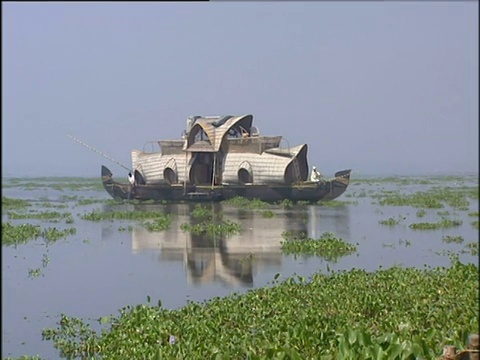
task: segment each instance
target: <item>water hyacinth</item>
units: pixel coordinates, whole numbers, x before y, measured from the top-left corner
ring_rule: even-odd
[[[43,219],[64,218],[72,215],[70,214],[72,213],[61,213],[53,211],[48,211],[37,213],[19,213],[12,211],[8,211],[10,212],[7,212],[9,219]]]
[[[478,186],[474,187],[457,188],[439,187],[434,187],[427,191],[420,191],[413,194],[403,194],[397,191],[393,192],[387,192],[385,191],[373,197],[380,198],[379,205],[399,206],[411,206],[417,208],[426,208],[435,209],[443,208],[447,205],[459,210],[468,210],[469,202],[467,198],[478,199]]]
[[[351,254],[357,251],[356,246],[348,243],[339,238],[332,232],[324,232],[319,239],[312,239],[307,237],[305,233],[303,233],[298,236],[295,236],[291,233],[285,231],[282,235],[286,240],[281,243],[282,252],[286,254],[318,256],[331,261],[336,261],[339,257]]]
[[[433,230],[450,228],[457,227],[461,226],[463,222],[459,220],[455,220],[443,219],[442,220],[436,223],[426,223],[428,222],[420,223],[414,223],[409,225],[409,227],[415,230]]]
[[[48,241],[52,242],[56,241],[61,238],[67,237],[68,235],[72,235],[76,234],[76,228],[69,228],[62,230],[55,228],[46,228],[48,229],[44,229],[42,233],[42,237]]]
[[[167,229],[170,227],[172,220],[168,213],[163,216],[164,217],[155,218],[153,221],[144,223],[144,227],[148,228],[146,229],[153,232],[158,231],[162,231]]]
[[[42,235],[42,231],[39,225],[25,224],[18,225],[14,225],[8,222],[2,222],[2,245],[13,245],[22,243],[26,243],[28,240],[37,238]]]
[[[442,241],[446,243],[462,243],[464,240],[462,236],[458,235],[454,236],[448,235],[442,237]]]
[[[262,201],[258,199],[249,199],[239,196],[226,200],[222,201],[223,204],[225,204],[240,208],[247,209],[267,209],[271,207],[272,205],[266,202]]]
[[[30,206],[30,204],[28,201],[21,199],[7,198],[9,197],[2,196],[2,208],[11,209],[21,209]]]
[[[211,220],[214,218],[214,212],[213,210],[203,206],[199,204],[196,204],[191,214],[193,218]]]
[[[364,270],[356,269],[326,275],[316,274],[308,281],[289,278],[270,287],[256,289],[243,294],[233,294],[224,298],[217,297],[202,303],[191,302],[179,310],[169,310],[162,307],[146,305],[128,306],[120,310],[120,316],[110,318],[111,327],[100,334],[93,332],[81,320],[63,316],[58,329],[43,329],[43,339],[54,341],[55,345],[66,357],[103,358],[181,358],[204,359],[219,358],[238,359],[245,358],[338,359],[437,359],[446,343],[462,348],[469,333],[478,331],[478,266],[461,264],[456,258],[452,258],[453,264],[448,268],[418,269],[395,267],[370,273]],[[182,335],[182,346],[164,346],[158,339],[168,339],[168,345],[178,344],[178,338],[172,332]]]
[[[81,219],[86,220],[92,221],[113,220],[131,220],[154,219],[160,219],[168,221],[170,215],[162,212],[132,211],[108,211],[104,212],[99,210],[94,210],[92,211],[81,215]]]
[[[241,229],[240,224],[234,222],[229,220],[225,220],[218,224],[213,222],[206,221],[193,225],[187,224],[189,223],[184,223],[181,225],[181,229],[186,232],[190,232],[197,235],[201,235],[201,234],[209,236],[220,235],[224,235],[226,236],[240,233]]]
[[[385,220],[381,220],[380,219],[379,224],[389,226],[393,226],[398,225],[401,221],[406,219],[405,217],[399,216],[397,220],[397,218],[390,217],[389,219]]]

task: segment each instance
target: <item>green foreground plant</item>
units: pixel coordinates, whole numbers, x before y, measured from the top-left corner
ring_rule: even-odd
[[[394,359],[437,358],[446,343],[462,348],[468,334],[479,330],[478,266],[462,264],[455,259],[451,268],[420,269],[395,267],[371,273],[357,269],[324,275],[316,273],[308,283],[303,278],[293,277],[269,287],[252,290],[242,295],[234,294],[225,298],[214,298],[201,304],[192,302],[178,310],[168,310],[159,305],[141,305],[124,307],[118,316],[104,316],[98,321],[108,326],[99,333],[95,332],[90,325],[79,319],[62,315],[57,328],[43,329],[43,339],[54,341],[54,346],[66,357],[136,358],[149,359],[171,358],[212,359],[256,359],[277,358],[306,359],[310,358],[331,359]]]

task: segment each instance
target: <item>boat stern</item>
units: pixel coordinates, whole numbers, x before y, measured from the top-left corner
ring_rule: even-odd
[[[129,199],[133,194],[129,189],[127,184],[122,184],[115,182],[112,178],[112,173],[106,166],[102,165],[101,171],[102,183],[105,189],[112,198]]]

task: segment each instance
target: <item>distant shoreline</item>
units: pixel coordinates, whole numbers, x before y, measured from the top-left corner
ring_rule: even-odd
[[[352,175],[352,179],[367,179],[378,178],[401,177],[409,177],[407,178],[416,177],[433,177],[466,176],[471,177],[475,176],[479,177],[479,172],[471,171],[467,171],[461,172],[457,171],[445,172],[417,173],[400,173],[396,174],[392,173],[381,173],[375,174],[363,173],[359,173],[353,170]],[[9,175],[11,174],[2,176],[2,179],[96,179],[100,179],[100,175],[91,175],[87,176],[75,175],[57,175],[53,176],[37,175]],[[116,177],[121,177],[121,173],[120,175]]]

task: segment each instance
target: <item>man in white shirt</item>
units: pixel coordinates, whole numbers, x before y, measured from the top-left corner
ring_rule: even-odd
[[[134,187],[135,183],[135,179],[131,172],[129,172],[128,175],[128,179],[131,185],[131,187]]]
[[[322,175],[321,174],[314,165],[312,168],[312,171],[310,175],[310,179],[309,180],[313,182],[319,182]]]

